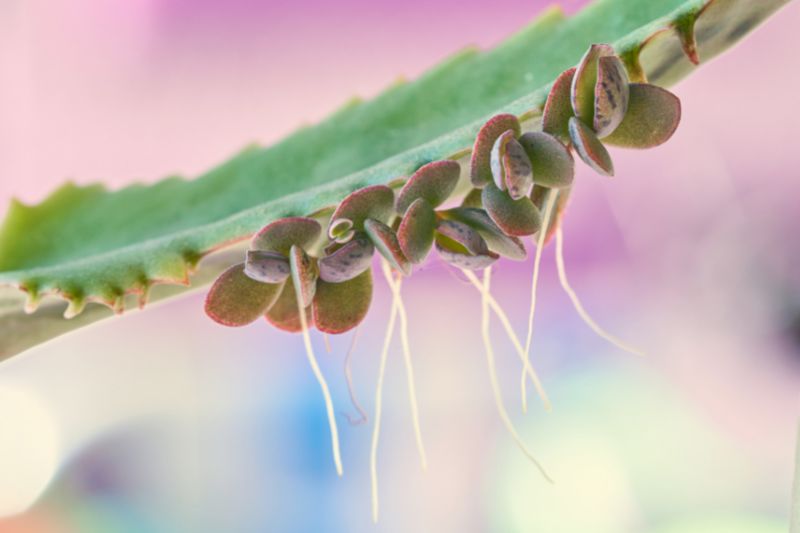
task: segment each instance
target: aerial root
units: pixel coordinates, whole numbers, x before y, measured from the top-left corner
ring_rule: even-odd
[[[481,286],[482,302],[482,321],[481,330],[486,353],[487,363],[492,388],[497,409],[503,423],[517,445],[528,459],[533,463],[548,482],[553,483],[552,479],[527,447],[514,427],[506,410],[503,402],[495,366],[495,360],[490,335],[490,315],[489,317],[491,266],[484,270],[484,281]]]
[[[543,219],[542,226],[539,230],[533,268],[533,274],[531,288],[531,300],[528,324],[528,329],[525,347],[524,358],[528,362],[532,342],[533,334],[534,319],[537,299],[536,300],[538,282],[542,252],[544,247],[550,219],[558,193],[554,188],[547,192],[548,196],[543,215]],[[527,412],[527,389],[526,385],[527,381],[525,368],[523,370],[520,383],[522,406],[523,412]]]
[[[344,371],[350,399],[353,406],[359,414],[359,418],[355,419],[347,413],[344,414],[350,425],[355,426],[368,422],[368,418],[366,413],[361,406],[356,396],[352,378],[351,363],[352,355],[354,351],[359,331],[357,327],[352,335],[350,344],[344,360]]]
[[[324,398],[330,430],[332,443],[332,451],[337,473],[340,477],[343,475],[337,424],[334,413],[333,404],[328,386],[315,357],[311,343],[306,312],[301,303],[302,299],[300,284],[296,284],[295,288],[299,314],[301,323],[303,340],[308,361],[317,380],[321,389]]]
[[[559,227],[556,231],[556,262],[559,280],[562,287],[571,300],[576,311],[583,321],[599,336],[615,346],[634,355],[641,356],[646,355],[643,351],[631,346],[624,341],[606,331],[598,325],[586,311],[576,293],[569,283],[566,272],[563,251],[563,230]]]
[[[552,405],[537,373],[529,359],[525,357],[525,351],[514,331],[512,327],[509,319],[504,310],[491,294],[487,292],[486,296],[490,307],[499,320],[516,351],[519,356],[525,372],[534,384],[535,388],[543,403],[545,410],[552,411]],[[473,272],[463,269],[463,273],[472,285],[480,292],[483,290],[481,282]]]
[[[379,361],[379,370],[376,390],[374,423],[371,447],[370,462],[371,482],[372,504],[372,511],[373,521],[377,523],[379,512],[378,481],[377,474],[377,451],[380,433],[382,404],[382,392],[387,358],[389,349],[391,342],[396,320],[399,310],[396,299],[395,299],[391,307],[390,317],[387,326],[382,350]]]
[[[400,292],[402,282],[402,278],[399,277],[395,280],[390,267],[386,261],[382,261],[383,272],[392,291],[395,305],[397,305],[400,321],[400,333],[404,362],[406,370],[408,394],[417,448],[423,470],[427,470],[427,457],[422,437],[413,366],[411,358],[408,330],[408,319],[405,307]]]

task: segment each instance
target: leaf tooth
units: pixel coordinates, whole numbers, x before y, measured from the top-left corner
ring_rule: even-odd
[[[628,74],[630,82],[636,82],[643,83],[647,82],[647,76],[641,64],[640,58],[643,47],[655,34],[653,34],[641,43],[636,43],[620,51],[618,56],[622,61]]]
[[[41,295],[38,286],[34,283],[28,282],[20,285],[19,289],[26,293],[26,300],[24,306],[24,312],[27,314],[32,314],[37,310],[41,300]]]
[[[131,292],[138,293],[138,308],[143,310],[148,302],[153,281],[149,279],[143,273],[135,283]]]
[[[697,46],[695,31],[695,24],[699,14],[699,10],[692,10],[678,17],[672,24],[679,39],[683,51],[689,60],[695,65],[699,65],[700,61]]]
[[[68,305],[62,316],[66,319],[71,319],[82,313],[85,308],[87,302],[83,295],[69,296],[65,296],[68,302]]]

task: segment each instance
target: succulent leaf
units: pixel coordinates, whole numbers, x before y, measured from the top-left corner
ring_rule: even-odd
[[[498,259],[499,255],[489,250],[485,242],[476,232],[465,225],[452,221],[445,221],[451,224],[444,224],[439,226],[445,231],[437,231],[435,239],[435,246],[438,253],[443,260],[460,268],[474,270],[486,268]],[[458,226],[464,226],[460,230]]]
[[[472,185],[477,188],[481,188],[494,180],[491,165],[491,153],[497,139],[508,130],[512,130],[517,137],[521,132],[521,127],[519,121],[515,115],[507,114],[499,114],[491,118],[480,128],[475,139],[472,151],[470,166],[470,174]]]
[[[407,276],[411,274],[412,270],[412,266],[410,262],[403,253],[396,234],[390,227],[380,222],[370,219],[365,222],[365,231],[378,251],[389,263],[393,268]]]
[[[518,200],[513,200],[510,196],[490,183],[483,190],[482,198],[484,207],[494,223],[506,234],[512,236],[522,236],[534,234],[541,227],[541,215],[538,209],[528,197],[524,197]]]
[[[317,220],[305,217],[289,217],[276,220],[263,228],[251,239],[250,249],[271,252],[276,252],[284,256],[288,256],[291,246],[297,245],[304,249],[310,249],[320,237],[322,228]]]
[[[613,165],[610,155],[602,143],[597,137],[594,132],[579,119],[574,117],[569,120],[569,130],[573,145],[577,153],[586,164],[598,173],[605,176],[613,176],[614,172]]]
[[[302,327],[293,280],[290,276],[284,284],[276,301],[267,311],[265,317],[268,322],[279,329],[292,333],[301,331]],[[305,309],[306,315],[306,320],[309,328],[314,325],[312,309],[310,306]]]
[[[490,250],[510,259],[519,261],[524,260],[527,254],[524,245],[519,238],[507,235],[494,223],[486,212],[482,209],[467,207],[457,207],[440,213],[444,218],[458,221],[466,224],[477,231],[486,242]]]
[[[436,216],[434,210],[422,197],[412,203],[403,217],[397,231],[398,242],[403,253],[408,260],[416,264],[423,261],[432,247],[436,222]]]
[[[570,97],[574,114],[586,124],[593,124],[595,104],[595,91],[598,79],[598,63],[600,58],[614,56],[614,49],[606,44],[592,44],[581,59],[577,67],[572,81]]]
[[[371,266],[371,262],[374,246],[366,234],[361,233],[344,245],[318,261],[319,275],[320,279],[330,283],[340,283],[353,279]]]
[[[391,188],[385,185],[374,185],[354,191],[341,201],[331,217],[331,229],[340,224],[342,219],[349,220],[352,224],[351,229],[358,231],[363,230],[363,224],[368,219],[373,219],[385,223],[390,222],[394,215],[394,193]]]
[[[220,324],[231,327],[238,327],[252,323],[265,313],[275,303],[284,283],[263,283],[253,280],[244,273],[245,263],[240,263],[229,268],[215,281],[206,297],[205,306],[205,311],[208,316]]]
[[[428,163],[414,173],[399,193],[395,204],[397,213],[404,214],[413,201],[419,198],[424,198],[432,208],[436,208],[446,201],[454,191],[459,179],[461,168],[457,161],[447,160]]]
[[[269,252],[258,250],[247,250],[244,272],[249,278],[262,283],[282,283],[290,274],[290,268],[289,261],[287,257],[276,252]]]
[[[512,130],[507,130],[495,142],[492,149],[490,160],[494,182],[497,187],[507,192],[514,200],[530,194],[533,183],[533,177],[531,163],[525,151],[516,138],[516,133]]]
[[[529,157],[532,166],[534,183],[544,186],[554,188],[568,187],[572,184],[574,176],[574,160],[567,147],[552,135],[542,132],[529,132],[522,135],[518,140]]]
[[[319,276],[317,266],[314,261],[306,254],[304,250],[293,244],[289,256],[293,284],[298,291],[301,304],[305,308],[311,305],[315,293],[317,280]]]
[[[339,334],[350,330],[358,325],[365,317],[370,307],[373,289],[372,273],[369,268],[357,276],[344,282],[338,283],[331,283],[321,280],[318,283],[316,295],[312,304],[314,323],[320,331],[332,334]]]
[[[556,137],[565,143],[569,142],[568,120],[574,116],[571,100],[571,86],[577,69],[574,67],[565,71],[557,77],[551,88],[544,107],[542,119],[542,131]]]
[[[673,94],[665,89],[649,84],[630,84],[630,100],[628,110],[623,120],[613,133],[603,139],[604,143],[617,146],[641,149],[655,147],[667,141],[675,131],[680,121],[681,113],[681,107],[680,100]]]
[[[609,56],[598,59],[598,72],[595,93],[593,127],[597,136],[603,138],[613,132],[622,121],[629,105],[629,79],[622,61],[616,56]]]

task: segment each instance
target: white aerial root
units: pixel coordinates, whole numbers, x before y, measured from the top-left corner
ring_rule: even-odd
[[[635,355],[642,356],[646,355],[643,351],[633,347],[617,337],[607,332],[596,323],[586,311],[576,293],[569,283],[566,272],[563,251],[563,230],[559,227],[556,231],[556,263],[560,284],[571,300],[576,311],[582,319],[597,335],[621,349]]]
[[[362,424],[368,421],[367,415],[361,406],[356,396],[352,378],[351,363],[352,356],[355,347],[359,332],[359,328],[356,328],[351,338],[350,344],[344,360],[344,371],[350,399],[353,406],[359,414],[359,418],[354,420],[349,414],[345,413],[349,423],[354,426]]]
[[[537,468],[546,480],[553,484],[553,481],[541,465],[527,447],[513,425],[506,410],[503,402],[495,366],[494,354],[490,337],[490,317],[489,313],[490,303],[490,289],[491,267],[487,267],[484,272],[484,281],[481,287],[482,301],[482,336],[485,348],[486,355],[491,384],[497,409],[502,421],[517,445],[525,455]]]
[[[524,357],[527,362],[529,358],[533,335],[534,318],[536,306],[536,298],[541,258],[551,215],[558,193],[556,189],[552,189],[547,193],[548,197],[545,206],[542,225],[539,231],[534,261],[532,282],[531,287],[531,300],[527,334]],[[526,371],[524,368],[521,375],[521,396],[523,412],[527,412],[527,402]]]
[[[295,290],[302,330],[303,339],[308,360],[322,391],[326,407],[331,436],[333,456],[338,476],[343,476],[343,471],[339,443],[338,430],[334,413],[333,404],[328,386],[315,357],[311,343],[306,312],[301,303],[302,299],[299,284],[295,284]]]
[[[490,293],[487,296],[489,300],[489,305],[499,320],[519,356],[525,371],[528,375],[533,383],[543,403],[545,410],[552,411],[552,405],[537,373],[528,358],[526,358],[524,349],[516,335],[506,314],[503,309]],[[473,272],[466,270],[461,271],[466,277],[480,293],[482,290],[482,284]]]
[[[382,393],[385,370],[388,353],[391,342],[397,316],[399,309],[395,298],[392,305],[379,364],[379,370],[376,391],[375,405],[374,424],[371,447],[370,461],[373,521],[377,523],[379,510],[377,466],[377,451],[379,439],[381,422],[382,398]]]
[[[410,352],[408,330],[408,319],[405,307],[400,292],[402,282],[402,278],[394,279],[391,268],[385,260],[382,263],[383,272],[390,287],[393,294],[394,303],[398,309],[400,321],[400,333],[404,362],[406,368],[408,393],[417,448],[423,470],[427,470],[427,457],[422,437],[416,391],[413,367]]]

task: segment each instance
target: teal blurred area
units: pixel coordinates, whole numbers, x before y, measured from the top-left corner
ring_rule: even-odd
[[[517,428],[556,482],[548,485],[515,446],[495,411],[480,334],[480,295],[459,275],[434,258],[403,284],[429,470],[423,473],[417,457],[398,338],[389,353],[378,464],[381,518],[376,526],[371,521],[369,456],[378,361],[391,301],[386,283],[377,283],[375,301],[352,354],[353,383],[370,423],[355,426],[343,366],[351,335],[331,339],[330,354],[319,334],[311,339],[333,394],[341,436],[344,476],[335,473],[323,400],[304,355],[301,339],[258,323],[238,330],[218,327],[203,315],[201,294],[81,330],[0,366],[0,533],[472,531],[571,533],[765,533],[786,532],[797,420],[800,415],[800,207],[800,154],[793,142],[800,112],[793,103],[800,88],[795,56],[800,5],[794,3],[737,47],[673,89],[683,100],[684,122],[668,145],[646,152],[614,151],[617,178],[609,181],[581,168],[564,227],[567,270],[588,311],[607,329],[648,352],[645,357],[630,356],[596,337],[578,317],[558,283],[551,245],[544,254],[532,358],[554,403],[546,413],[531,394],[529,413],[520,411],[519,361],[498,323],[492,328],[504,401]],[[304,121],[319,119],[357,91],[369,96],[401,74],[412,76],[469,41],[487,45],[522,25],[545,5],[538,2],[456,4],[343,2],[336,10],[319,3],[145,1],[8,1],[0,5],[3,122],[0,126],[0,173],[0,198],[38,199],[67,175],[117,184],[180,170],[193,175],[254,138],[272,141]],[[523,339],[529,306],[530,263],[501,262],[494,270],[493,291]]]

